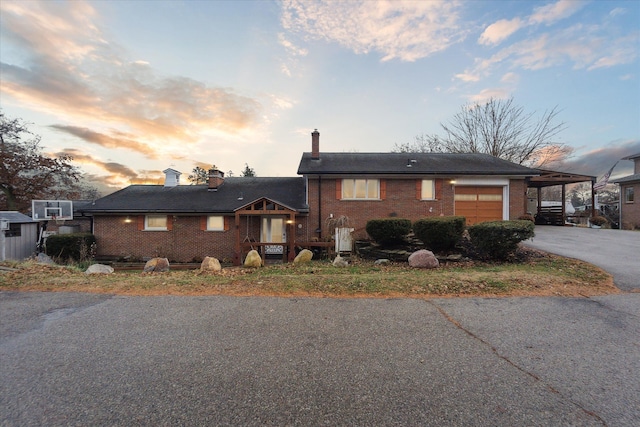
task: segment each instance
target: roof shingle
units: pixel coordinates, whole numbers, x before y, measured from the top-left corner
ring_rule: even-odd
[[[299,174],[307,175],[324,174],[353,174],[394,175],[398,174],[407,175],[452,175],[508,175],[531,176],[539,175],[539,171],[486,154],[474,153],[465,154],[453,153],[328,153],[322,152],[319,159],[312,159],[310,152],[304,152],[298,170]]]
[[[132,185],[95,201],[94,203],[82,209],[87,213],[143,213],[147,212],[170,213],[229,213],[253,200],[264,197],[292,208],[300,212],[307,212],[305,185],[304,179],[300,177],[231,177],[225,179],[223,184],[216,190],[209,190],[207,185],[180,185],[172,187],[165,187],[161,185]]]

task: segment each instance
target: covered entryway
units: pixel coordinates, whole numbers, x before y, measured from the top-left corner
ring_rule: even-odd
[[[504,211],[503,196],[503,186],[455,186],[454,203],[455,215],[466,217],[466,225],[472,225],[480,222],[502,220]]]
[[[266,255],[279,254],[283,254],[284,247],[280,244],[287,242],[286,227],[286,217],[276,216],[263,216],[261,223],[261,242],[268,243],[279,243],[272,245],[268,245],[264,247],[265,253]]]
[[[278,202],[265,198],[261,198],[245,205],[235,210],[235,219],[236,235],[234,264],[240,265],[245,254],[252,249],[259,250],[263,258],[268,254],[281,254],[284,260],[292,261],[295,256],[295,247],[293,227],[295,223],[297,211]],[[252,217],[260,217],[260,242],[241,240],[240,226],[241,218],[248,219]]]

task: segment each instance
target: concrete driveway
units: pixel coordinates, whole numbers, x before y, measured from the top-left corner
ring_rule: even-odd
[[[543,226],[538,225],[535,228],[535,237],[524,242],[525,245],[551,253],[586,261],[599,267],[613,275],[616,286],[625,291],[640,290],[640,231],[597,229],[578,227]]]

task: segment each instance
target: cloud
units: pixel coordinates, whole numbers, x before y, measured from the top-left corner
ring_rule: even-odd
[[[494,45],[498,44],[523,27],[524,23],[520,18],[515,18],[510,20],[500,20],[488,26],[479,38],[478,43],[484,45]]]
[[[301,48],[295,45],[290,41],[286,37],[284,33],[278,33],[278,39],[279,43],[291,54],[295,56],[308,56],[308,50],[304,48]]]
[[[467,76],[477,77],[477,81],[492,74],[495,68],[503,65],[513,69],[537,70],[569,64],[575,69],[585,69],[590,70],[630,63],[636,60],[638,55],[636,46],[640,39],[638,32],[619,37],[610,37],[606,28],[596,25],[586,26],[579,23],[570,27],[554,32],[547,32],[507,46],[488,58],[476,58],[474,67],[456,75],[459,80],[470,81]]]
[[[507,72],[509,73],[504,74],[500,81],[503,83],[507,83],[514,84],[518,82],[519,80],[519,75],[515,73],[511,72]]]
[[[492,99],[508,99],[511,95],[511,91],[507,89],[503,88],[490,88],[481,90],[478,94],[471,95],[467,98],[473,103],[483,103]]]
[[[300,0],[284,0],[282,4],[281,24],[289,32],[302,34],[304,38],[324,40],[337,43],[358,54],[377,52],[382,55],[382,62],[394,59],[410,62],[423,58],[443,50],[464,39],[466,32],[459,23],[459,13],[461,6],[460,1],[435,1],[413,2],[389,1],[360,1],[338,2],[325,0],[316,2]]]
[[[456,79],[466,82],[477,82],[492,74],[495,68],[502,66],[513,69],[537,70],[569,64],[575,69],[584,69],[591,70],[635,62],[638,56],[637,46],[640,38],[637,30],[621,36],[619,27],[609,19],[625,12],[615,9],[602,19],[602,23],[588,24],[575,24],[565,27],[556,27],[539,32],[536,27],[542,24],[549,26],[572,16],[585,6],[587,2],[571,0],[560,1],[535,8],[529,17],[506,19],[499,20],[488,26],[477,40],[480,45],[494,46],[500,44],[517,31],[526,27],[532,27],[527,37],[504,47],[487,58],[476,58],[473,67],[455,75]]]
[[[535,8],[533,13],[529,18],[529,22],[532,24],[551,24],[555,22],[569,17],[582,8],[588,3],[584,1],[574,0],[560,0],[558,2]]]
[[[572,158],[561,165],[558,169],[599,177],[608,171],[612,166],[618,162],[612,174],[612,179],[623,176],[633,174],[633,162],[620,159],[640,152],[640,140],[636,140],[619,141],[611,141],[605,147],[593,150],[577,157]]]
[[[99,27],[99,17],[91,5],[85,1],[62,2],[39,1],[35,2],[0,2],[0,16],[4,48],[21,53],[13,63],[5,62],[9,55],[4,56],[0,65],[2,76],[0,88],[1,93],[12,97],[24,105],[55,115],[69,122],[84,122],[126,131],[133,136],[127,141],[127,147],[152,157],[154,153],[147,148],[157,142],[168,141],[190,144],[198,140],[203,132],[215,131],[231,135],[256,127],[261,118],[261,104],[255,99],[240,95],[227,88],[211,87],[192,79],[179,76],[158,76],[145,60],[129,60],[124,49],[106,40]],[[61,125],[58,129],[73,134],[91,142],[107,146],[115,141],[113,137],[99,134],[92,130]]]
[[[77,137],[87,142],[95,144],[107,148],[126,148],[144,154],[148,157],[153,159],[157,158],[157,150],[145,144],[135,140],[135,136],[113,130],[114,136],[107,135],[93,131],[88,128],[64,125],[51,125],[50,127]]]
[[[103,161],[74,148],[66,148],[58,153],[50,153],[50,156],[56,156],[67,155],[72,157],[72,162],[78,164],[85,165],[89,165],[105,172],[105,174],[87,174],[87,179],[91,182],[101,187],[105,185],[112,187],[121,187],[124,185],[138,183],[146,183],[155,184],[163,181],[164,177],[163,171],[155,170],[141,170],[137,171],[121,163],[108,161]]]

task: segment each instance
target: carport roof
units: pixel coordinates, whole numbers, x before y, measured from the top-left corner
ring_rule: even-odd
[[[528,186],[534,188],[539,188],[551,186],[583,182],[589,181],[593,183],[595,182],[597,177],[593,176],[548,170],[539,169],[540,175],[531,177]]]

